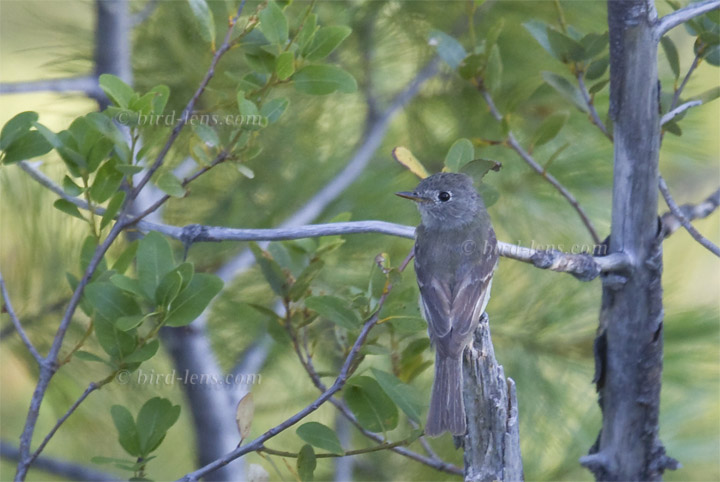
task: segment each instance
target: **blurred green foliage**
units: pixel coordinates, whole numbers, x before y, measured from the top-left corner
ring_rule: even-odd
[[[278,45],[299,29],[304,18],[338,49],[311,40],[297,48],[309,63],[300,69],[285,57],[272,67],[267,60],[286,53],[263,50],[250,34],[242,47],[228,52],[195,110],[201,113],[252,112],[253,72],[283,81],[297,75],[302,84],[280,83],[269,91],[264,103],[283,109],[281,116],[254,136],[262,150],[246,156],[240,169],[233,163],[222,164],[194,182],[188,198],[171,198],[162,214],[168,224],[197,223],[238,227],[274,227],[284,220],[345,166],[377,112],[439,51],[461,69],[459,76],[446,65],[396,117],[366,171],[316,220],[322,223],[349,212],[352,220],[376,219],[414,225],[420,220],[414,208],[391,194],[413,187],[418,179],[390,159],[393,147],[408,146],[432,173],[443,168],[443,159],[465,163],[467,142],[474,147],[473,157],[500,160],[504,167],[484,180],[501,195],[490,211],[499,239],[527,246],[589,245],[592,241],[568,203],[511,151],[497,143],[509,128],[536,159],[575,194],[603,237],[608,234],[612,181],[612,145],[577,107],[568,66],[578,61],[597,90],[593,101],[604,122],[608,106],[604,50],[596,51],[595,42],[607,29],[603,2],[562,2],[562,20],[553,2],[319,2],[307,18],[308,2],[271,2],[260,18],[264,37]],[[208,330],[222,366],[229,371],[252,343],[268,332],[275,340],[259,385],[253,387],[256,411],[251,439],[309,403],[318,394],[298,363],[280,319],[267,313],[281,295],[299,302],[295,323],[306,326],[316,367],[327,384],[337,372],[353,333],[391,276],[395,286],[382,313],[393,317],[374,329],[351,387],[369,400],[389,397],[401,409],[366,423],[396,441],[413,435],[409,421],[430,390],[432,355],[417,304],[417,291],[411,267],[401,277],[382,270],[397,266],[411,248],[411,241],[376,235],[355,235],[334,239],[273,243],[255,255],[264,260],[226,287],[213,307]],[[592,342],[597,322],[600,286],[504,259],[497,273],[489,311],[498,360],[517,383],[525,476],[530,480],[590,480],[592,476],[577,463],[596,437],[601,422],[592,380]],[[664,288],[666,295],[666,350],[660,434],[669,452],[684,465],[667,480],[712,480],[720,478],[720,404],[718,274],[707,254],[682,231],[666,241]],[[0,259],[13,302],[40,352],[46,352],[62,312],[55,306],[70,296],[64,273],[76,270],[87,232],[82,223],[52,208],[55,198],[13,166],[0,167]],[[236,1],[209,1],[212,16],[177,2],[159,2],[153,14],[133,31],[134,91],[149,92],[163,84],[170,88],[165,111],[179,114],[201,80],[212,57],[212,23],[220,32]],[[162,481],[193,469],[193,435],[180,386],[110,384],[92,395],[49,444],[47,454],[87,463],[93,455],[123,454],[107,407],[120,402],[136,414],[147,400],[158,395],[184,407],[179,420],[157,452],[149,475]],[[0,63],[14,78],[49,76],[35,62],[58,74],[84,74],[91,51],[91,4],[28,2],[4,7]],[[682,136],[665,136],[660,167],[680,202],[698,201],[717,187],[718,123],[718,102],[690,110],[680,121]],[[33,362],[15,336],[2,339],[2,438],[17,439],[37,373]],[[44,434],[88,384],[106,374],[99,364],[76,358],[58,374],[49,390],[37,431]],[[687,29],[675,29],[661,49],[659,67],[663,91],[671,93],[710,34],[695,39],[704,19]],[[354,474],[358,480],[455,480],[388,451],[358,456]],[[302,454],[297,472],[315,471],[315,480],[332,479],[332,459],[316,458],[313,448],[338,450],[317,425],[280,434],[271,446]],[[39,103],[25,95],[16,102],[5,96],[1,124],[20,111],[35,110],[57,132],[92,109],[72,96],[51,97]],[[189,154],[202,164],[232,133],[198,128],[185,132],[168,156],[168,167],[178,166]],[[248,245],[226,242],[193,246],[187,256],[197,272],[212,272]],[[684,93],[688,100],[718,85],[711,57],[698,68]],[[487,73],[494,99],[506,122],[497,123],[469,78]],[[42,29],[50,29],[64,47],[40,46],[25,54],[25,36]],[[440,455],[460,465],[462,459],[447,435],[430,443]],[[165,374],[173,370],[163,348],[142,370]],[[44,155],[46,171],[61,183],[66,170],[60,156]],[[335,411],[328,405],[305,420],[334,427]],[[83,337],[86,319],[79,313],[66,342],[70,347]],[[151,159],[170,131],[159,127],[147,140]],[[700,231],[718,235],[718,215],[696,223]],[[268,460],[252,454],[246,458],[279,478]],[[313,81],[321,74],[334,78],[328,95]],[[408,383],[413,396],[404,400],[394,388]],[[0,479],[11,478],[13,465],[1,462]],[[349,449],[370,446],[357,432]],[[361,401],[351,407],[359,417],[370,416]],[[112,190],[95,188],[94,199],[104,201]],[[117,260],[125,245],[112,248],[107,259]],[[168,179],[159,186],[171,194],[178,186]],[[8,21],[10,14],[24,22],[26,32]],[[274,464],[286,479],[293,478],[279,460]],[[172,243],[176,261],[182,258],[182,245]],[[248,2],[245,18],[259,4]],[[658,2],[661,15],[672,8]]]

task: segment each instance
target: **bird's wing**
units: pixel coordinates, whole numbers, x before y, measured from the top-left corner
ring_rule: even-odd
[[[431,339],[440,349],[449,353],[456,353],[462,350],[467,342],[467,338],[473,331],[488,302],[493,272],[496,264],[496,256],[491,255],[474,263],[465,263],[461,264],[452,280],[444,279],[425,271],[422,264],[415,263],[422,300]]]

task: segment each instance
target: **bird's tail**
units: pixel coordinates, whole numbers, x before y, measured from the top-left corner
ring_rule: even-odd
[[[439,436],[445,431],[449,431],[454,435],[464,435],[466,431],[466,417],[464,408],[462,388],[462,355],[458,357],[436,354],[435,376],[427,422],[424,433],[429,436]]]

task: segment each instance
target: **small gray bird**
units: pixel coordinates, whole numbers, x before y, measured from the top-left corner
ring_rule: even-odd
[[[437,436],[448,430],[454,435],[465,435],[467,427],[463,401],[462,358],[464,349],[472,343],[474,332],[489,300],[492,278],[498,259],[496,237],[483,201],[467,175],[455,173],[439,173],[422,180],[413,192],[398,192],[396,195],[416,201],[423,223],[416,229],[415,256],[415,268],[430,339],[436,350],[435,376],[425,433],[430,436]]]

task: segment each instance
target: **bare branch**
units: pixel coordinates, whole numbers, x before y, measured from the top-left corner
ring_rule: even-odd
[[[67,461],[44,456],[38,457],[33,466],[35,469],[42,470],[48,473],[62,477],[68,480],[96,482],[113,482],[123,480],[123,479],[112,474],[100,471],[93,468]],[[14,461],[20,461],[20,449],[7,441],[0,441],[0,457],[7,460]]]
[[[585,84],[584,79],[584,74],[579,71],[576,75],[580,91],[587,106],[588,107],[592,122],[596,125],[607,138],[611,141],[613,140],[613,135],[609,132],[599,116]]]
[[[537,163],[529,153],[523,149],[512,133],[510,131],[507,136],[507,144],[536,172],[548,181],[571,205],[576,211],[596,244],[600,244],[600,240],[594,227],[584,210],[573,195],[553,176],[545,171],[541,165]],[[502,121],[503,117],[496,107],[490,94],[484,87],[480,86],[479,89],[489,108],[492,115],[498,122]]]
[[[0,291],[2,292],[2,296],[4,300],[4,308],[9,315],[12,323],[26,347],[38,364],[42,366],[45,364],[45,360],[39,353],[29,339],[22,326],[14,310],[1,273],[0,274]]]
[[[702,219],[707,217],[715,211],[720,205],[720,189],[718,189],[704,200],[697,204],[686,204],[678,207],[688,221],[692,221],[696,219]],[[668,237],[682,226],[679,219],[671,212],[666,212],[661,218],[664,238]]]
[[[115,374],[113,373],[111,377],[99,383],[91,382],[81,395],[71,406],[62,417],[59,418],[56,423],[43,440],[36,450],[31,454],[30,459],[31,464],[36,460],[47,444],[59,428],[87,397],[94,391],[101,387],[113,378]]]
[[[657,43],[662,36],[675,27],[696,17],[716,9],[720,8],[720,0],[706,0],[691,4],[659,19],[654,28],[654,37]]]
[[[20,94],[38,92],[59,92],[63,93],[70,92],[79,92],[89,97],[94,98],[103,94],[100,88],[96,77],[89,75],[86,76],[19,82],[0,83],[0,94]]]
[[[659,188],[670,210],[679,222],[688,232],[693,238],[710,251],[717,256],[720,257],[720,248],[706,238],[696,230],[685,216],[680,208],[671,196],[667,185],[663,177],[659,175]]]
[[[246,229],[206,226],[194,224],[181,227],[157,223],[153,223],[141,220],[136,223],[136,227],[143,232],[156,231],[187,244],[200,242],[241,241],[273,241],[350,234],[384,234],[413,239],[415,227],[401,225],[382,221],[359,221],[340,223],[321,224],[272,229]],[[539,268],[570,273],[582,280],[590,280],[601,273],[625,270],[627,266],[625,256],[619,253],[609,256],[593,256],[589,254],[574,254],[553,250],[537,250],[498,241],[498,251],[501,256],[532,264]],[[65,199],[83,209],[88,209],[87,202],[68,195],[48,178],[24,161],[19,166],[42,184]],[[233,273],[229,271],[224,273],[225,279],[231,279]],[[97,207],[94,212],[102,214],[104,209]]]
[[[674,94],[669,110],[670,111],[674,110],[678,103],[682,92],[686,86],[690,78],[694,71],[698,66],[701,59],[701,55],[697,54],[694,59],[685,76],[679,87],[675,90]]]
[[[660,124],[662,126],[669,122],[682,113],[691,108],[702,105],[702,101],[698,100],[694,100],[685,103],[673,109],[661,117]]]

